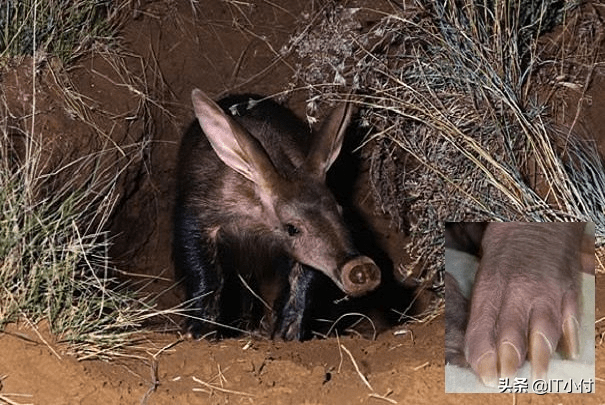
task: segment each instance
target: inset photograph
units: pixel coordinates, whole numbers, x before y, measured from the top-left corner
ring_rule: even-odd
[[[506,222],[470,223],[447,223],[445,229],[445,292],[446,296],[445,373],[445,393],[592,393],[595,389],[595,356],[594,335],[595,313],[595,287],[594,224],[574,222]]]

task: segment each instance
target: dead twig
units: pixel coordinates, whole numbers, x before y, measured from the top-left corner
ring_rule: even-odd
[[[341,344],[340,346],[347,354],[350,358],[357,372],[361,379],[368,388],[373,392],[374,392],[374,390],[367,379],[362,373],[359,368],[353,356],[349,350],[343,345]]]
[[[192,379],[196,382],[212,390],[214,390],[228,394],[240,395],[241,396],[255,397],[255,395],[249,393],[227,389],[212,385],[201,380],[193,376]],[[194,392],[198,389],[194,388]]]
[[[393,404],[397,404],[398,402],[393,399],[386,397],[391,394],[392,394],[393,391],[392,390],[388,390],[388,391],[385,395],[381,395],[374,393],[369,394],[369,395],[370,398],[374,398],[388,402]]]
[[[17,402],[7,397],[10,395],[13,396],[18,396],[31,397],[31,395],[27,394],[0,394],[0,404],[15,405],[34,405],[29,403],[27,404]]]
[[[413,368],[413,371],[417,371],[428,366],[430,364],[428,361],[420,365]]]

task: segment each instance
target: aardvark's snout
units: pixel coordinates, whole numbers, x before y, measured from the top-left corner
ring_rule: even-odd
[[[380,270],[373,260],[365,256],[359,256],[350,260],[343,265],[341,274],[344,292],[352,296],[360,296],[373,290],[380,284],[381,278]]]

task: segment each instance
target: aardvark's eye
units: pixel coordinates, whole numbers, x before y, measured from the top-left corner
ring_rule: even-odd
[[[287,230],[288,235],[292,237],[297,235],[301,232],[299,228],[292,224],[286,224],[285,226],[286,232]]]

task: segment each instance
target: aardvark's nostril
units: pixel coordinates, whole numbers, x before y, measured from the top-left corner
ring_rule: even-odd
[[[348,294],[352,296],[359,296],[374,290],[380,283],[381,276],[379,267],[368,257],[363,256],[359,256],[352,259],[343,265],[342,273],[343,290]]]
[[[355,284],[365,284],[367,280],[365,269],[363,266],[359,265],[360,266],[357,266],[350,272],[349,277],[350,281]]]

